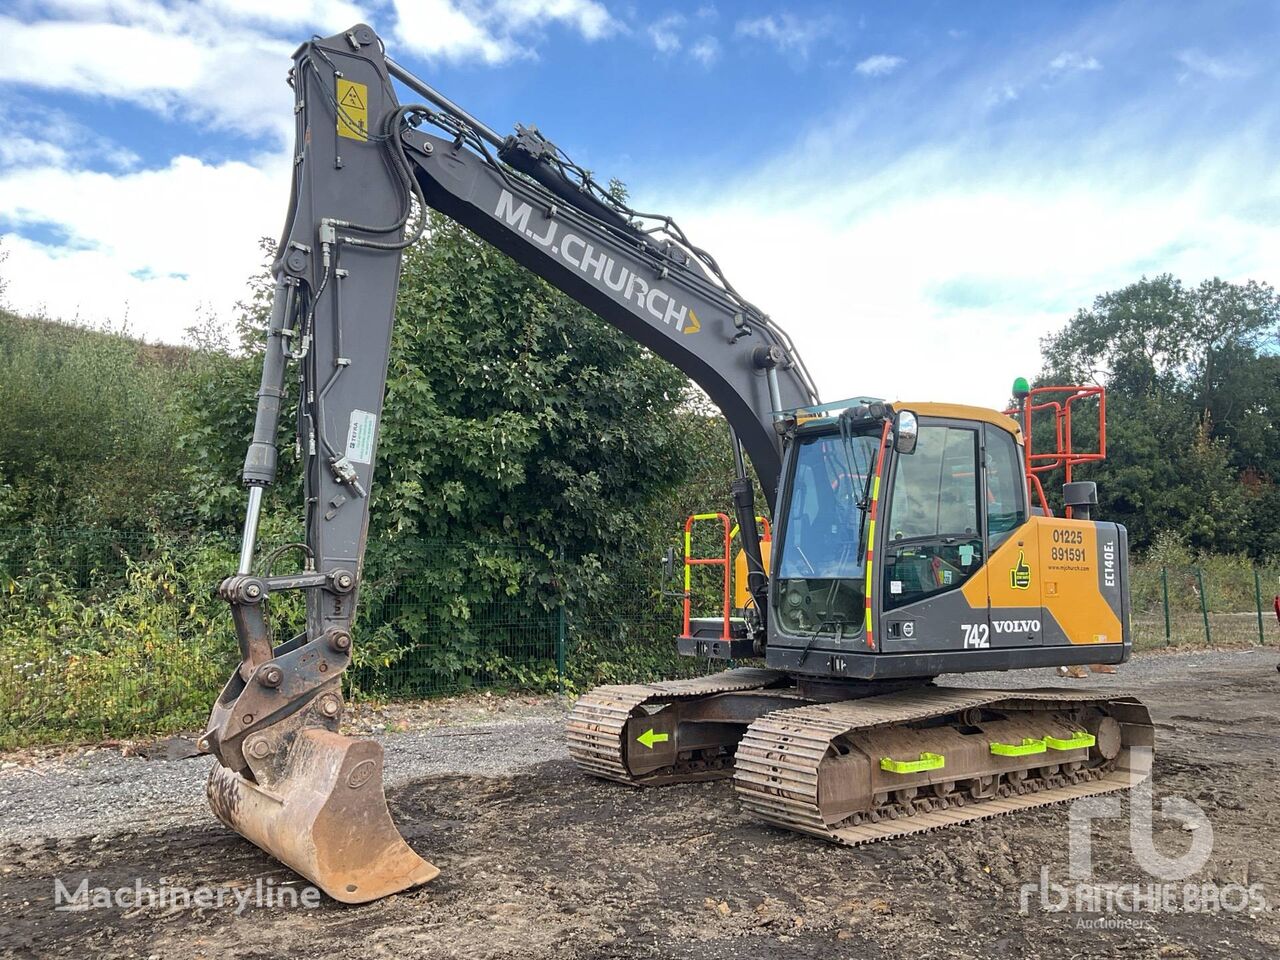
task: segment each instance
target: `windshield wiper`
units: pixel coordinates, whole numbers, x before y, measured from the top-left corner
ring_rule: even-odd
[[[864,478],[862,493],[857,505],[859,509],[859,532],[857,554],[860,562],[865,551],[866,539],[867,515],[870,502],[873,479],[873,471],[872,458],[869,457],[865,469],[862,473]],[[842,441],[851,470],[856,470],[852,449],[852,431],[850,425],[842,415],[840,422],[840,430]],[[880,442],[883,446],[883,435]]]
[[[860,563],[864,559],[866,540],[867,519],[869,508],[873,476],[869,467],[864,485],[863,496],[859,503],[860,511],[858,546],[857,553]]]

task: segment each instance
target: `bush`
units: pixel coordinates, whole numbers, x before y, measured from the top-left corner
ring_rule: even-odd
[[[234,552],[226,540],[206,535],[180,541],[165,537],[82,537],[44,533],[46,544],[78,542],[80,560],[38,552],[17,575],[6,570],[0,583],[0,748],[29,740],[132,734],[188,728],[202,724],[214,697],[238,660],[230,619],[211,589],[233,562]],[[27,544],[43,539],[38,535],[26,538]]]
[[[0,420],[0,513],[7,523],[155,528],[180,511],[184,498],[174,478],[179,474],[176,447],[178,428],[174,398],[184,376],[185,350],[148,346],[120,335],[0,313],[0,408],[6,412]]]

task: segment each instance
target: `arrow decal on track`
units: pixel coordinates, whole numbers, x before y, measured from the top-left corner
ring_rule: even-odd
[[[637,737],[637,741],[652,751],[655,743],[664,743],[669,741],[669,735],[665,733],[657,733],[651,728]]]

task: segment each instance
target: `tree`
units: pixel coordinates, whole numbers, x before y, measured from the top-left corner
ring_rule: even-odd
[[[1149,546],[1159,532],[1169,529],[1200,550],[1225,552],[1246,551],[1258,557],[1276,552],[1275,536],[1259,537],[1258,531],[1276,531],[1276,481],[1280,476],[1280,431],[1275,423],[1280,406],[1280,298],[1270,286],[1253,281],[1235,285],[1215,278],[1190,289],[1166,274],[1099,296],[1090,309],[1081,309],[1065,328],[1043,340],[1044,368],[1040,382],[1102,382],[1108,386],[1108,462],[1097,469],[1102,513],[1126,523],[1136,546]]]
[[[10,487],[7,510],[10,523],[76,527],[150,528],[167,521],[180,500],[174,485],[177,420],[173,399],[181,380],[182,352],[171,348],[149,346],[120,334],[0,313],[0,409],[0,482]]]
[[[678,413],[691,391],[686,377],[570,299],[444,217],[432,217],[429,239],[407,253],[400,291],[374,504],[373,536],[385,541],[404,535],[432,539],[515,537],[537,549],[576,560],[634,550],[646,510],[689,471]]]
[[[666,516],[665,497],[703,464],[691,451],[709,419],[692,405],[692,390],[684,375],[455,223],[432,213],[426,237],[404,255],[375,478],[362,613],[378,630],[358,647],[363,661],[394,662],[415,647],[415,669],[443,678],[518,671],[510,653],[524,618],[567,602],[580,610],[610,602],[648,559],[657,516]],[[252,426],[266,299],[261,277],[242,313],[253,333],[236,356],[216,348],[201,351],[187,395],[183,442],[194,508],[205,523],[235,528],[244,505],[237,476]],[[268,499],[279,532],[281,514],[299,515],[298,498],[288,486]],[[290,464],[292,418],[284,416],[281,466]],[[290,465],[282,481],[295,485],[298,468]],[[645,638],[666,648],[670,636]]]
[[[245,495],[240,479],[244,456],[252,437],[268,318],[274,286],[269,268],[275,256],[275,241],[264,237],[258,243],[263,258],[261,270],[249,280],[247,297],[238,303],[230,339],[227,331],[212,315],[186,329],[188,343],[192,344],[184,387],[180,395],[183,428],[177,444],[183,456],[182,474],[193,524],[229,533],[236,531],[243,518]],[[301,527],[296,509],[301,489],[299,466],[293,454],[293,420],[282,415],[276,442],[280,452],[277,483],[268,501],[282,528],[292,528],[295,538]],[[286,382],[286,390],[297,385]]]

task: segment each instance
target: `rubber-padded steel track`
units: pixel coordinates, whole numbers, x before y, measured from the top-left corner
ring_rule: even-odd
[[[1009,691],[932,687],[860,699],[774,711],[753,722],[740,742],[735,757],[734,786],[746,808],[768,822],[851,846],[1127,788],[1146,778],[1150,771],[1153,730],[1147,708],[1132,698],[1112,698],[1096,692],[1056,690]],[[1118,722],[1121,732],[1120,752],[1105,764],[1044,780],[1031,779],[1004,785],[989,799],[967,801],[965,797],[931,797],[873,808],[828,822],[819,788],[819,769],[823,761],[837,757],[836,739],[856,731],[872,731],[961,713],[972,708],[1038,712],[1099,707]]]
[[[784,675],[775,671],[753,668],[738,668],[703,677],[646,684],[611,685],[594,688],[578,699],[567,722],[567,736],[570,755],[583,770],[595,776],[633,785],[652,785],[727,777],[731,773],[728,766],[699,767],[695,765],[677,769],[661,770],[635,777],[627,768],[624,739],[627,720],[649,706],[699,698],[717,694],[766,688],[779,682]]]

